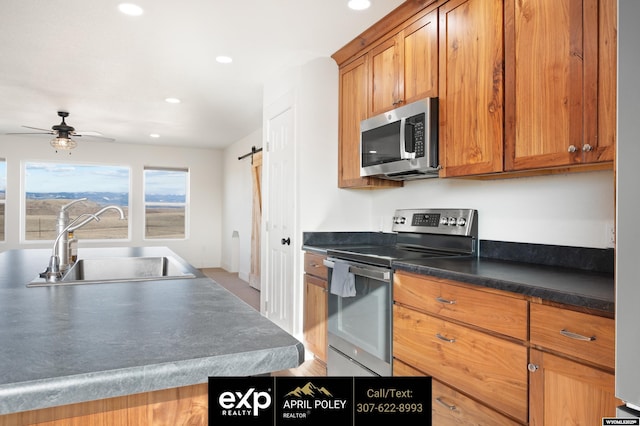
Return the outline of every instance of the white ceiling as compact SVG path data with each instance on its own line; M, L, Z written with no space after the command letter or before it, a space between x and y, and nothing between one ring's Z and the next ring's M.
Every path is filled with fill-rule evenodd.
M57 110L70 112L66 122L78 131L96 131L121 143L223 148L261 127L263 82L284 69L302 64L317 57L328 57L404 1L400 0L372 0L372 7L365 11L351 11L343 0L130 0L145 9L143 16L131 17L118 12L119 0L3 0L0 18L0 134L31 131L21 125L48 129L60 121ZM29 143L48 143L50 136L23 135L14 137ZM219 54L233 57L233 64L221 65L214 60ZM164 101L168 96L182 99L181 104L170 104ZM90 138L79 138L77 143L90 143ZM160 134L160 139L149 138L150 133Z

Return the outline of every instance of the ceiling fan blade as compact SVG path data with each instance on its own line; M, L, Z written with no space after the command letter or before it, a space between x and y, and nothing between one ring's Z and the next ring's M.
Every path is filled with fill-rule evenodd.
M50 129L46 129L34 127L24 125L20 127L22 127L30 129L39 130L46 132L48 132L48 134L56 134Z
M16 133L4 133L4 135L53 135L56 133L50 132L45 133L39 132L20 132Z
M70 136L75 137L80 137L92 139L99 139L103 141L112 142L116 140L114 138L106 137L101 135L97 132L75 132Z

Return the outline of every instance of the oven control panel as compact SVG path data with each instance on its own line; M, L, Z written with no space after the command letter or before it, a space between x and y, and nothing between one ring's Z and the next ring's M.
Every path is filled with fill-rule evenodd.
M427 233L452 235L473 236L477 236L477 228L478 214L477 210L471 209L399 209L394 213L392 229L395 232Z

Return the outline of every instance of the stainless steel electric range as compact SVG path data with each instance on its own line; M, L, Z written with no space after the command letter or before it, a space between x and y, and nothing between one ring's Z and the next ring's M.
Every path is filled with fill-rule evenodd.
M325 263L329 270L329 308L327 374L331 376L392 376L392 292L393 274L392 263L396 260L419 259L454 256L478 256L478 212L472 209L396 209L391 230L396 234L396 243L392 245L370 245L354 246L344 249L328 249Z

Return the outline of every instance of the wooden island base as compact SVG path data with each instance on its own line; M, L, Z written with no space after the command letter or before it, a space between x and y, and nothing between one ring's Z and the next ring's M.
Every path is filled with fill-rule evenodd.
M201 384L100 400L9 414L0 416L0 426L25 426L29 425L54 426L93 426L97 425L112 426L171 425L208 426L208 384Z

